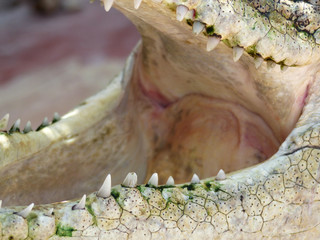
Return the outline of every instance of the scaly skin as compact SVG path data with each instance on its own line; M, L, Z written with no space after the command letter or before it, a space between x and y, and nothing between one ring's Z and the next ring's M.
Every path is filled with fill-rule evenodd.
M320 103L318 70L320 34L317 2L311 3L282 1L275 3L271 1L257 2L188 1L182 4L197 12L191 22L199 21L207 25L207 33L195 40L190 40L195 46L202 46L207 37L213 34L220 37L230 47L242 47L250 54L244 56L253 65L253 58L264 58L263 68L271 67L275 62L281 66L290 66L296 69L311 66L315 73L304 110L295 128L272 157L261 164L219 178L213 177L180 185L157 186L157 181L150 181L154 184L136 185L135 180L129 188L128 183L105 189L107 193L102 197L97 191L85 197L85 207L81 200L76 200L36 206L30 211L23 211L24 207L4 207L0 209L0 239L183 239L318 239L320 235L320 147ZM92 156L101 161L108 157L108 162L102 167L114 172L131 157L143 162L150 155L148 144L130 153L123 148L130 146L130 141L122 137L131 126L118 121L118 112L127 108L122 107L125 91L129 84L135 63L136 49L129 58L124 71L109 84L105 90L90 99L55 123L36 131L25 134L14 132L9 134L4 132L0 136L1 151L0 156L1 175L0 180L4 201L11 205L33 198L37 201L47 201L53 197L44 198L33 196L34 184L32 173L50 168L49 172L61 168L61 172L71 172L73 164L84 164ZM189 30L187 24L174 22L172 10L179 2L143 3L139 12L135 14L139 20L148 22L154 18L161 19L156 27L166 34L172 34L177 26L178 34ZM23 181L21 195L15 196L10 189L19 173L26 168L31 172L17 180L20 185ZM117 3L120 8L133 19L131 7L125 0ZM87 191L95 180L90 180L89 183L75 187ZM178 41L186 40L188 33L173 37ZM145 169L137 164L136 170L144 177ZM61 183L72 187L78 179ZM167 23L173 24L171 29L160 29ZM53 185L46 179L38 185ZM116 182L123 176L115 174ZM111 148L106 150L100 150L107 145ZM68 164L65 170L61 167L64 163ZM190 18L192 13L188 12L186 19ZM102 166L97 164L93 171ZM131 118L124 114L123 119ZM81 150L86 148L87 155Z

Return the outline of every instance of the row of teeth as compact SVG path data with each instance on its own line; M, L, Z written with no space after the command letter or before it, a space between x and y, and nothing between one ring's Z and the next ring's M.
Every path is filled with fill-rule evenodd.
M111 182L111 176L112 175L108 174L101 187L97 193L95 194L99 197L103 198L107 198L111 196L112 185ZM133 172L129 172L131 173L128 173L124 180L122 184L123 187L128 187L132 188L137 186L137 174ZM31 212L34 206L34 203L32 203L24 209L20 211L14 213L26 219ZM87 199L86 194L84 194L80 201L75 205L72 208L72 210L78 210L85 209L86 197ZM148 182L148 185L156 187L158 187L158 174L154 173L150 178ZM225 173L221 168L215 179L215 180L219 181L226 180L226 175ZM193 184L200 184L200 179L197 174L194 174L192 178L190 183ZM170 176L166 182L166 186L170 186L174 185L174 180L172 176ZM49 215L52 215L54 209L52 208L50 209L49 210ZM2 200L0 200L0 208L1 210Z
M9 114L6 114L0 121L0 132L6 132L7 127L8 125L9 118ZM12 126L9 130L8 133L11 134L16 132L20 132L20 124L21 120L19 118ZM39 126L35 131L38 131L45 127L49 126L50 124L47 117L45 117L41 124ZM23 133L28 133L34 130L32 128L31 126L31 123L32 122L28 121L25 126L22 132ZM52 124L60 120L61 118L59 114L55 112L51 123Z
M207 44L206 49L209 52L215 49L220 42L221 41L221 37L217 35L215 36L208 36ZM178 5L176 8L176 19L181 22L185 17L189 11L189 8L183 5ZM206 26L205 24L199 21L194 21L193 26L193 34L198 35L203 32ZM240 59L244 52L244 48L238 46L234 46L236 47L233 47L233 58L234 62L236 62ZM264 60L261 56L255 56L254 59L254 63L257 70L262 64ZM111 8L113 4L114 0L102 0L106 11L108 12ZM267 60L267 65L268 69L275 67L277 63L271 60ZM137 9L140 7L142 0L134 0L134 8ZM281 70L285 71L285 70L289 67L285 65L281 65ZM161 0L155 0L153 1L161 2Z

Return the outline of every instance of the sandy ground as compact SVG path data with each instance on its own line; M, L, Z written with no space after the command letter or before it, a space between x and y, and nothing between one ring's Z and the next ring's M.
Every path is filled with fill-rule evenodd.
M39 125L44 117L51 119L54 112L58 112L62 115L70 110L86 98L103 88L107 82L121 70L125 60L139 39L139 35L133 25L120 13L113 9L107 14L97 1L93 4L83 1L84 5L82 11L70 13L62 12L49 17L35 15L27 6L23 5L5 12L0 12L0 118L9 112L11 125L17 118L21 118L22 128L27 121L31 120L33 129Z

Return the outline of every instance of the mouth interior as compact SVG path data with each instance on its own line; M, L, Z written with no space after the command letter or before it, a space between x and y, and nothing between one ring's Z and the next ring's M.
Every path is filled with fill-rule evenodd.
M159 19L151 14L144 17L137 16L122 8L121 10L135 23L142 36L142 44L136 49L134 66L122 100L113 112L105 111L105 116L80 133L62 141L63 147L57 144L51 149L2 170L2 178L9 181L0 180L3 199L11 204L23 204L27 201L38 203L59 201L79 196L85 192L96 191L101 183L107 172L112 174L113 184L120 184L127 172L134 171L138 173L140 183L145 182L154 171L159 173L159 183L163 184L171 174L178 184L189 181L195 172L202 178L214 176L221 168L226 172L238 170L263 162L273 155L294 127L304 107L315 73L312 66L292 67L283 72L278 65L270 69L265 61L260 68L256 69L252 57L245 52L238 62L233 62L233 49L222 42L211 52L205 51L205 44L207 39L205 35L194 36L190 27L185 22L179 23L166 19ZM83 124L85 115L79 113L79 123ZM104 94L113 95L109 91Z

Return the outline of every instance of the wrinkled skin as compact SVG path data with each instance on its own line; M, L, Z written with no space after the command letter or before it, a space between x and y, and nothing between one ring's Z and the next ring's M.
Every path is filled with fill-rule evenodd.
M132 2L121 0L114 4L135 23L142 36L142 40L130 56L124 69L104 90L87 100L60 120L38 130L25 133L5 131L0 135L0 196L4 205L0 210L0 239L109 239L320 239L320 151L319 120L320 102L319 75L320 13L316 2L265 1L245 2L204 1L166 2L158 3L144 0L138 10L134 10ZM106 173L111 173L113 183L120 184L128 171L137 171L140 183L158 171L160 184L171 174L180 185L158 185L158 180L152 177L148 184L139 185L133 180L111 188L106 187L104 194L96 191ZM175 12L178 5L183 5L189 9L182 22L175 21ZM204 32L195 37L190 24L204 26ZM31 211L14 205L24 205L33 201L37 204ZM206 180L188 182L194 171ZM212 40L221 40L213 51L207 52L205 46L208 40L208 50L212 50ZM70 199L89 192L94 192L77 200L49 203ZM220 168L230 174L214 177Z

